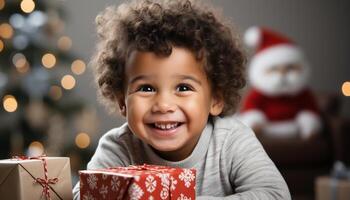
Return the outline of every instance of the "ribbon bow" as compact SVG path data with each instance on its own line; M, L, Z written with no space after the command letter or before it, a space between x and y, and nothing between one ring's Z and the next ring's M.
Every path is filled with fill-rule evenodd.
M350 179L350 169L347 169L347 168L344 163L340 161L336 161L334 165L333 166L331 173L331 176L336 179Z
M331 199L337 199L338 194L337 193L337 188L339 180L350 180L350 170L348 169L347 168L344 163L340 161L336 161L333 166L333 167L331 171L331 180L330 184L331 190Z
M48 172L46 159L46 155L42 155L40 156L31 157L23 156L14 156L13 159L24 160L41 160L43 164L44 172L44 179L42 178L36 178L34 177L27 171L34 179L35 181L33 182L38 183L43 187L42 196L46 196L46 199L51 200L50 193L50 185L48 184L56 184L58 181L58 177L49 179L48 176Z

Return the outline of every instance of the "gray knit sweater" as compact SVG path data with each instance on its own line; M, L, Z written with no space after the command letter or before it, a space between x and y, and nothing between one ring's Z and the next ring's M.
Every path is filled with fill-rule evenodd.
M196 185L196 199L222 199L277 200L291 199L288 188L284 180L274 164L270 159L257 139L252 131L234 118L230 117L222 118L217 117L213 119L213 123L208 123L203 132L195 148L189 157L184 160L176 162L167 161L161 158L146 144L133 135L126 124L118 128L113 129L106 133L100 140L96 151L91 160L88 164L87 169L105 168L119 166L139 165L144 163L160 165L175 166L185 168L194 168L197 170ZM79 199L79 182L73 190L75 200Z

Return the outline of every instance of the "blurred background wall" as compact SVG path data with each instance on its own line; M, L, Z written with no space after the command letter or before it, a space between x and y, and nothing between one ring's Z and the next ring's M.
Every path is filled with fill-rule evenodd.
M287 0L216 0L210 2L216 7L222 10L223 14L230 19L242 34L249 27L253 25L262 25L270 27L287 35L300 45L303 49L311 65L313 72L310 80L310 84L313 89L317 91L336 93L340 95L342 94L341 88L343 83L350 80L350 60L348 55L350 52L350 11L350 2L345 0L326 1L312 0L305 1L301 0L285 1ZM111 0L66 0L61 2L67 11L69 20L66 25L66 33L72 38L73 44L73 49L80 54L87 62L94 49L95 33L94 20L97 14L109 5L115 4L119 4L123 1ZM101 122L99 129L99 133L104 133L112 127L118 126L123 123L124 119L120 117L112 118L106 114L105 110L97 103L93 86L91 73L88 73L82 77L76 89L79 94L90 102L96 105L98 115ZM350 98L343 96L342 99L344 106L342 111L344 115L350 116Z

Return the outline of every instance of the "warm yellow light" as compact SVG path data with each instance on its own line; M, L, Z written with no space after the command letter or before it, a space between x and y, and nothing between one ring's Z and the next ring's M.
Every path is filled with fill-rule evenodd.
M5 0L0 0L0 10L2 10L5 6Z
M29 145L28 150L29 157L30 156L39 156L43 154L44 152L44 148L43 144L38 141L34 141Z
M76 82L73 76L69 75L65 75L61 80L61 84L64 89L69 90L74 88L76 83Z
M3 99L3 105L4 109L8 112L13 112L17 110L18 105L17 101L14 96L10 95L6 95Z
M42 62L43 66L47 68L51 68L54 67L55 63L56 65L56 58L53 54L49 53L45 54L42 58Z
M22 0L21 4L20 5L23 12L27 13L31 13L35 8L35 4L33 0Z
M62 96L62 91L61 87L57 86L51 86L50 91L49 93L51 97L55 100L59 100Z
M65 50L66 51L70 49L72 45L72 41L69 37L65 36L63 36L60 38L59 39L57 43L58 48L62 50Z
M18 72L22 73L26 73L29 69L29 64L26 59L24 55L20 53L17 53L13 56L12 61L16 68Z
M29 71L30 67L28 62L26 62L25 65L22 66L18 68L16 66L16 68L19 73L23 73L23 74Z
M2 40L0 40L0 52L2 52L4 48L4 44ZM0 1L1 1L2 0L0 0Z
M4 23L0 25L0 36L6 39L10 39L13 35L13 29L10 24L6 23Z
M90 144L90 136L86 133L82 133L84 132L80 133L76 136L75 141L76 145L80 148L82 149L87 148Z
M86 67L85 63L81 60L76 60L72 63L71 68L72 72L77 75L79 75L85 72Z
M342 91L344 96L350 96L350 82L344 82L342 86Z

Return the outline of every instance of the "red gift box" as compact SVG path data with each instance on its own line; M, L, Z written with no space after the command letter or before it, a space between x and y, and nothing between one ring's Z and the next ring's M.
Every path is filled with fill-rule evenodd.
M80 198L83 200L88 199L90 200L95 199L120 200L118 199L137 200L155 200L159 199L176 200L195 200L195 179L196 173L195 169L172 168L163 166L149 165L142 165L140 166L118 167L114 168L94 170L86 170L80 171Z

